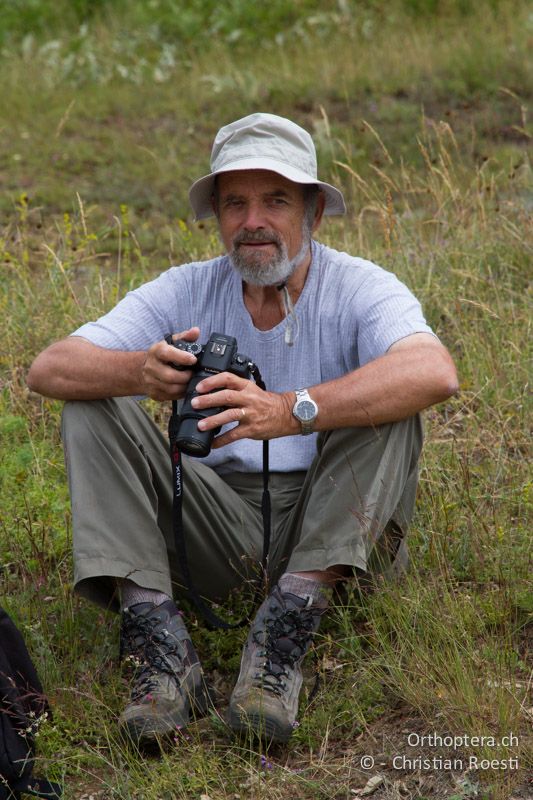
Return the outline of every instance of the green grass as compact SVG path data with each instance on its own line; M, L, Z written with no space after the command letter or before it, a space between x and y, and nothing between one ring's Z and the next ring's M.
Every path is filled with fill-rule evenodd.
M525 3L462 4L458 2L274 3L268 13L260 3L186 3L187 14L172 13L172 3L112 3L86 4L35 3L2 4L0 95L0 242L2 345L0 359L1 600L23 629L54 707L54 720L43 723L38 742L42 768L66 781L66 797L135 798L347 798L377 772L385 776L372 798L413 797L507 800L525 779L531 659L531 477L529 473L531 212L528 117L531 17ZM59 433L61 404L29 393L23 377L32 359L42 347L113 305L125 291L175 263L211 256L221 250L214 225L192 223L187 204L187 185L207 170L211 138L221 123L257 109L288 115L307 127L317 140L322 177L343 187L351 207L347 218L326 223L319 238L333 246L369 258L396 272L420 297L429 321L457 360L461 394L428 412L417 511L411 535L412 570L408 580L364 597L344 596L324 626L316 649L322 684L317 697L303 699L299 726L289 746L269 753L229 738L223 720L214 713L155 759L135 754L117 739L116 718L127 696L127 682L117 664L118 620L72 595L70 512ZM484 748L483 757L519 757L521 769L465 774L460 785L437 770L417 781L414 772L395 773L389 765L412 727L428 732L519 737L519 746ZM244 631L214 634L193 620L191 631L223 706L235 678ZM376 755L376 769L364 773L358 760L365 753ZM169 410L151 405L163 425Z

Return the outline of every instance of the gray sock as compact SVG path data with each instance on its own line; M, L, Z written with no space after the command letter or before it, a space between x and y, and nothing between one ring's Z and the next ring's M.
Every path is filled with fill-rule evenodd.
M155 590L142 587L128 579L124 579L119 582L120 594L120 600L121 610L133 605L144 602L150 602L157 606L172 598L165 593Z
M306 578L290 573L284 573L280 578L278 582L279 587L282 592L288 592L302 598L311 597L313 606L324 609L328 607L329 598L331 594L331 587L323 583L310 578Z

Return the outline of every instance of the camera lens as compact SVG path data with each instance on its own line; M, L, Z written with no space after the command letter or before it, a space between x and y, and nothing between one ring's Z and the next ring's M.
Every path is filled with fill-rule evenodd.
M199 457L204 457L209 454L214 433L214 431L200 432L197 427L198 419L183 419L180 425L177 443L182 452L188 455Z
M181 449L186 454L194 456L204 456L208 454L209 450L206 446L205 442L201 442L184 437L180 437Z

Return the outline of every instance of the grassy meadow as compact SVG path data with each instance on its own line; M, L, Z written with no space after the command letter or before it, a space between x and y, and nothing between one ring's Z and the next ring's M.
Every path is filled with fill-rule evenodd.
M39 727L37 772L65 781L65 800L206 800L370 797L374 800L525 800L533 795L526 768L531 761L531 642L532 587L530 429L532 195L528 106L532 93L533 16L527 2L447 0L333 0L212 1L0 1L0 437L0 601L22 627L55 713ZM324 222L319 238L330 245L373 260L396 273L420 298L428 320L457 361L461 387L457 397L428 411L417 510L411 534L412 570L400 585L382 585L372 595L343 594L321 628L296 731L289 746L265 752L252 742L233 742L225 726L224 713L246 631L212 632L193 616L189 627L217 696L219 711L194 724L155 756L135 752L119 740L115 720L128 695L128 684L118 665L118 619L72 595L70 511L59 431L61 404L28 392L24 376L34 356L45 346L112 306L126 291L173 265L221 252L215 225L193 223L187 202L188 185L207 171L212 138L221 125L257 109L289 116L312 132L317 145L321 177L342 187L350 206L347 217ZM152 411L164 426L169 409L152 404ZM311 698L314 669L321 677L319 692ZM455 750L446 736L461 738Z

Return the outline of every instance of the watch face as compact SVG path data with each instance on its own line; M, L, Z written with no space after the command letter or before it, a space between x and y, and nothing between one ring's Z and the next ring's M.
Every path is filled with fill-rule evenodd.
M316 411L315 406L313 402L307 400L303 400L297 404L297 416L303 421L312 420L316 415Z

